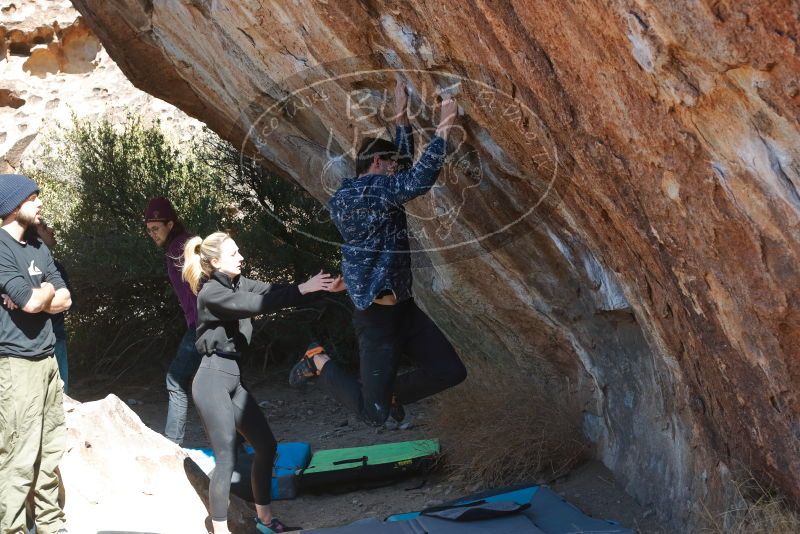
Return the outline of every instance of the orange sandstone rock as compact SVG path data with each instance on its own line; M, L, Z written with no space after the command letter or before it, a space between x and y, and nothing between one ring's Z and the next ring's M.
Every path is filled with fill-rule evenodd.
M398 68L411 85L416 127L431 126L435 89L456 94L463 111L453 164L432 194L409 204L410 225L417 238L417 296L464 354L530 369L537 385L579 404L584 427L599 456L641 502L653 505L675 525L685 524L698 502L725 507L731 469L743 465L800 503L800 311L799 307L800 119L800 26L796 4L788 1L692 2L687 1L467 2L250 1L210 0L167 2L75 0L74 4L134 85L174 104L249 152L259 154L270 170L300 183L323 202L342 176L352 171L352 150L360 134L386 132L392 120L378 112Z

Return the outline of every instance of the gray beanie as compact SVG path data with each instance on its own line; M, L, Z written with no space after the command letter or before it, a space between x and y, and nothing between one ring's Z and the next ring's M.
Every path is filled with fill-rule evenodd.
M39 192L39 187L33 180L25 176L17 174L0 174L0 218L4 218L13 211L27 199L31 194Z

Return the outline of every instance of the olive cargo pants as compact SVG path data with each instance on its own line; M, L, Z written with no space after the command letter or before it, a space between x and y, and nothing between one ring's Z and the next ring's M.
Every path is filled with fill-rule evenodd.
M56 359L52 356L36 359L0 355L0 534L19 534L25 532L25 502L29 493L33 492L35 522L38 534L53 534L64 526L64 514L58 502L60 480L56 471L65 449L66 436L62 384Z

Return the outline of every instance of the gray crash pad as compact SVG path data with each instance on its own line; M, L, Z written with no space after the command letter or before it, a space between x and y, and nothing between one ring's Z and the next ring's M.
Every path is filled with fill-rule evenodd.
M451 521L422 515L410 520L391 522L384 522L374 518L362 520L340 527L309 530L302 532L317 534L484 534L488 533L497 534L545 534L536 527L526 515L518 514L493 519L474 521Z

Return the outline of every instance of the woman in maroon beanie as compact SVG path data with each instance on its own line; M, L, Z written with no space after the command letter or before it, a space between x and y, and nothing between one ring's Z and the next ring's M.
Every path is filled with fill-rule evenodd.
M145 229L157 246L163 249L165 254L165 266L171 284L181 306L186 323L187 329L178 347L176 354L167 372L166 383L169 399L164 436L180 446L184 438L191 382L200 363L201 358L195 347L195 334L197 319L197 299L187 283L181 277L184 244L193 236L182 226L170 201L162 197L150 199L144 214Z

